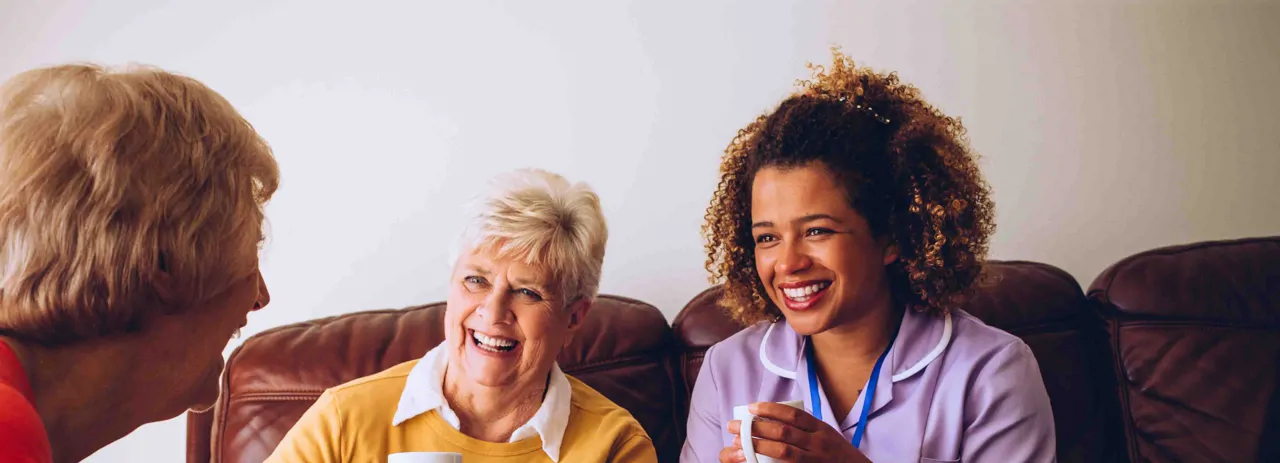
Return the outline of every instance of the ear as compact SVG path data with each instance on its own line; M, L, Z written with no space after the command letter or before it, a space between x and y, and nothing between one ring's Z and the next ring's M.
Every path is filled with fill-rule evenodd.
M889 265L897 261L899 257L899 248L897 244L886 239L882 245L883 265Z
M567 347L572 341L576 332L581 326L588 314L592 306L592 302L585 297L571 304L568 316L568 334L562 347Z
M152 274L152 287L161 303L167 305L174 303L178 296L175 282L163 257L160 257L160 269Z

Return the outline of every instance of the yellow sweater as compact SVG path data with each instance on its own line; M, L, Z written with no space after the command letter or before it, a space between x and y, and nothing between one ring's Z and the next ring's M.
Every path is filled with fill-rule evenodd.
M465 463L502 462L551 462L550 458L542 451L540 438L534 437L511 443L497 443L478 440L461 433L433 411L414 417L395 427L391 424L408 375L418 360L391 367L385 371L327 390L288 433L272 455L265 461L272 463L384 463L390 453L434 451L462 453ZM559 463L594 462L657 462L656 452L650 439L636 420L625 410L577 379L570 377L572 408L561 446Z

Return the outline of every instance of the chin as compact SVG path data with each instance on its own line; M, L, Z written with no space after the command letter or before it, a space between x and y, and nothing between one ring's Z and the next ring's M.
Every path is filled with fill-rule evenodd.
M798 335L805 336L811 336L822 332L826 330L825 324L821 323L809 314L786 314L785 317L788 324Z
M466 376L472 383L488 387L497 387L512 385L516 376L515 372L507 371L500 371L494 368L489 368L481 362L478 362L468 365Z
M187 408L187 412L194 413L206 413L212 410L217 402L205 404L193 404Z
M805 336L811 336L825 331L831 328L831 317L829 312L820 308L801 311L794 311L783 308L781 311L787 323L798 335Z
M220 389L219 385L215 380L209 388L202 388L202 392L188 408L190 410L200 412L208 411L214 407L220 395Z
M219 362L209 368L203 376L198 382L192 385L191 393L187 402L187 410L199 412L207 411L215 405L220 396L221 388L221 375L223 370L222 366L221 357L219 357Z

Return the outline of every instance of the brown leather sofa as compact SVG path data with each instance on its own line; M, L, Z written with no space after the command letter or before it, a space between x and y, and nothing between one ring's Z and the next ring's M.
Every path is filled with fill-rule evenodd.
M1194 244L1153 250L1124 259L1100 274L1085 294L1071 276L1050 265L1031 262L991 262L991 280L966 308L973 314L1024 339L1036 355L1054 408L1059 460L1066 462L1154 461L1280 461L1280 237ZM405 309L356 313L280 327L252 336L230 357L221 400L212 412L188 415L188 462L261 462L322 390L421 356L442 339L443 302ZM586 321L583 333L559 358L561 367L631 411L653 438L662 461L675 461L681 444L688 397L707 347L739 330L715 308L715 288L694 297L669 327L659 309L636 300L604 295Z

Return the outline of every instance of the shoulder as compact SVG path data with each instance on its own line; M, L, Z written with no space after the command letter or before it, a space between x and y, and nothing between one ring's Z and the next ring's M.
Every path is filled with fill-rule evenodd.
M759 322L743 329L723 340L717 343L713 346L723 351L745 351L749 350L754 352L759 346L765 334L774 323L768 322ZM784 325L785 322L778 322Z
M759 357L760 346L769 332L771 344L776 344L776 337L782 337L780 331L786 331L785 322L778 323L783 329L776 328L770 333L770 327L774 324L767 322L761 322L748 327L717 343L706 351L703 361L704 369L711 369L716 372L735 371L761 368ZM786 359L787 355L779 355L779 359Z
M0 382L0 410L4 411L0 416L0 461L37 462L50 462L50 448L42 421L34 408L19 391L6 384Z
M640 424L626 409L618 405L594 389L577 379L566 374L566 378L571 385L571 405L570 420L577 423L602 432L614 433L615 437L624 440L628 439L637 435L647 436Z
M330 389L333 394L348 395L354 392L363 393L375 392L385 389L403 389L403 385L412 369L420 360L412 360L392 367L378 373L356 379Z
M991 362L1029 362L1034 365L1035 359L1026 343L1020 338L1001 329L990 326L967 312L958 310L953 313L954 334L949 349L949 357L965 361L973 370L981 370L989 366Z
M333 402L333 407L342 402L344 408L354 408L365 409L371 407L389 408L392 414L404 388L409 374L420 360L414 360L402 363L375 374L359 378L331 388L326 391L326 395L330 396Z
M965 376L969 392L967 402L976 405L1004 400L1027 401L1036 403L1047 402L1047 395L1037 360L1028 345L1021 339L1005 331L987 325L975 317L962 311L953 313L955 332L948 356L957 366L967 370Z
M610 455L610 458L598 458L598 460L635 461L656 461L656 456L651 438L640 424L629 412L586 384L571 376L565 375L571 386L571 409L563 445L577 448L576 452L596 453L600 455Z

